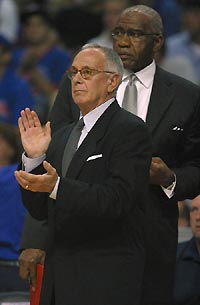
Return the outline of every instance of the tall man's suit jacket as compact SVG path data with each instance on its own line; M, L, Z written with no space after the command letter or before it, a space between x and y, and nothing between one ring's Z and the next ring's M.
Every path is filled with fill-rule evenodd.
M32 216L40 220L48 219L51 242L51 246L47 253L44 270L44 279L40 304L45 305L51 304L52 290L55 290L55 305L71 304L76 305L108 305L112 304L119 305L137 305L140 301L145 257L141 220L146 212L150 163L151 159L151 140L146 126L142 120L120 108L115 100L107 109L98 120L76 152L67 171L66 177L61 178L58 189L56 201L51 199L47 193L35 193L22 189L23 202ZM47 159L61 176L63 153L67 139L74 124L63 127L55 132L47 152ZM39 174L45 172L41 165L32 172Z
M148 110L146 123L152 135L153 155L162 158L165 163L174 171L177 177L177 183L174 196L170 199L165 195L160 186L150 185L150 193L148 201L149 210L144 225L146 232L145 236L146 242L147 259L145 271L143 290L143 299L141 304L160 304L172 304L174 268L176 259L177 231L177 218L178 214L177 201L187 198L191 198L197 195L200 191L200 91L199 87L184 79L169 73L158 67L157 66ZM79 117L79 110L72 100L70 83L68 79L64 77L50 117L52 130L55 130L61 124L73 121ZM29 240L29 226L24 227L24 234ZM25 238L22 246L26 248L26 242ZM37 243L33 246L37 247Z

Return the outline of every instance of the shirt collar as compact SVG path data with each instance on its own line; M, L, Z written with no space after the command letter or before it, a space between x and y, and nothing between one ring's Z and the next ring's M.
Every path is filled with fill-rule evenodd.
M113 103L115 99L113 98L110 99L94 109L88 113L84 116L84 120L85 128L87 132L88 133L92 128L95 124L96 122L108 107ZM81 119L82 115L82 113L80 116Z
M139 81L147 88L148 88L152 85L156 69L155 60L153 60L153 62L149 65L147 66L143 69L135 73L136 76L138 80ZM123 78L124 79L130 74L133 72L126 70L125 71Z

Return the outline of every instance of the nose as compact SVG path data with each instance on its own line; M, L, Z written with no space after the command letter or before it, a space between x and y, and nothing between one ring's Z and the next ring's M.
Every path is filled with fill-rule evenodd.
M124 33L124 36L123 34L118 43L118 45L121 47L129 47L130 45L130 39L128 35L126 34L128 33Z
M77 71L77 72L74 76L72 80L75 82L80 83L82 80L83 79L81 75L80 71Z

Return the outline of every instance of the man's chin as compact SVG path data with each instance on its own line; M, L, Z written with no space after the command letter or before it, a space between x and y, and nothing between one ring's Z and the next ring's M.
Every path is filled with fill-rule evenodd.
M124 59L126 58L122 59L123 65L126 70L134 71L134 67L132 63L133 62L129 62L131 61L127 58L128 59Z

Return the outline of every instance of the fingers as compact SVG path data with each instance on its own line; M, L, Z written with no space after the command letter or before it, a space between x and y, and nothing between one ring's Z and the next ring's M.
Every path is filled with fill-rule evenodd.
M31 254L26 252L26 250L24 250L20 256L19 259L19 276L23 279L21 280L28 281L32 286L33 290L35 289L36 285L36 280L37 272L36 265L37 267L37 262L36 258L31 257Z
M23 188L27 190L33 191L34 192L39 191L38 189L40 185L43 185L44 176L42 175L35 175L21 170L19 171L15 171L15 175L16 179L21 186Z
M152 163L156 164L157 162L158 164L161 163L161 161L162 161L160 157L152 157Z
M151 163L151 167L150 165L151 170L156 171L162 168L164 163L161 158L157 157L153 157Z
M21 119L20 117L18 123L20 128L26 130L29 128L36 127L41 127L41 124L37 114L35 111L31 111L29 108L25 108L25 110L22 110L21 113Z
M45 251L38 249L30 249L32 248L23 250L19 257L19 274L22 279L26 281L29 279L32 286L32 288L34 291L36 287L37 267L37 263L44 263L45 255Z
M30 260L29 265L29 272L30 282L32 286L32 290L35 290L36 289L36 285L37 271L37 261L35 259L31 259L33 260Z
M28 249L23 251L19 257L19 274L23 281L28 281L29 279L30 276L31 283L35 283L36 277L36 267L37 261L35 257L31 254L31 249Z
M44 161L44 165L47 169L47 173L40 175L31 174L21 170L19 171L15 171L15 175L16 179L20 185L20 186L26 190L34 192L46 192L51 193L55 185L58 178L58 175L55 168L52 167L48 162Z
M29 271L28 264L23 263L25 262L20 262L20 258L19 260L19 276L20 276L22 280L27 281L28 281Z
M24 126L22 120L22 119L20 116L18 120L18 125L20 133L21 135L24 131Z
M41 127L41 124L38 116L36 112L35 111L31 111L31 113L34 124L35 127Z
M30 183L30 180L29 175L31 175L25 172L20 170L21 171L16 171L14 172L15 176L16 179L21 186L22 187L25 189L27 189L27 185L31 184Z
M25 108L27 109L21 111L21 121L24 128L24 130L26 130L31 127L34 127L34 120L33 120L31 112L29 108Z

